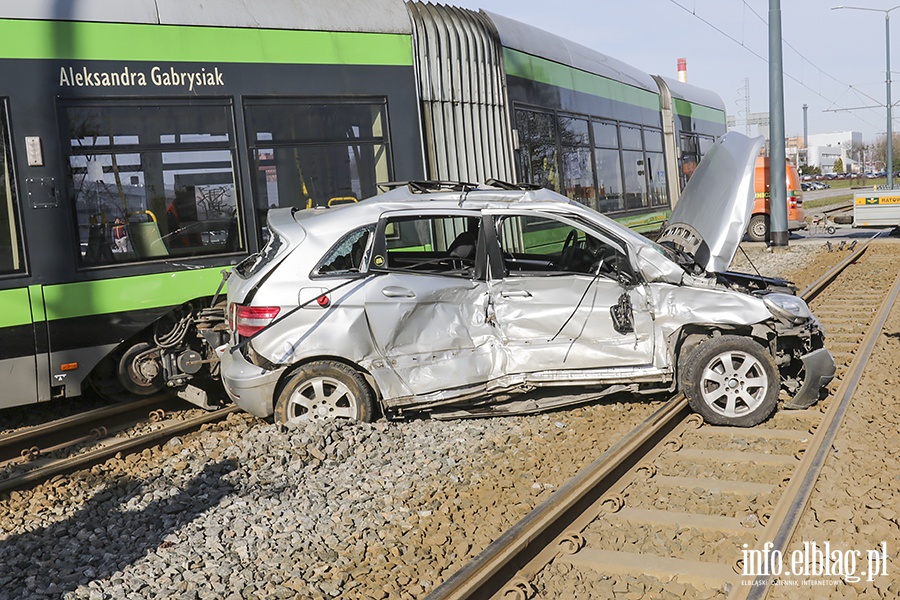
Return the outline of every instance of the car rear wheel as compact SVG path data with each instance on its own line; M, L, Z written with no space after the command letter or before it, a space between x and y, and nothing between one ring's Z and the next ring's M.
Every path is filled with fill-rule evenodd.
M373 392L360 373L347 365L332 361L317 361L305 365L296 370L288 379L278 396L274 412L276 421L282 423L339 418L345 418L368 422L373 421L375 414L375 404Z
M690 406L710 424L749 427L762 422L774 412L780 387L780 381L777 369L772 358L764 348L752 340L741 336L727 335L708 339L689 350L682 364L681 384Z
M765 214L756 214L751 217L747 232L748 237L751 241L762 242L766 241L770 223L769 215Z

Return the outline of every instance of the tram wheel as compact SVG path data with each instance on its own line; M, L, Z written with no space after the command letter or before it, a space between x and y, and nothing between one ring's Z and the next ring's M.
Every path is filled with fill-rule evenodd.
M117 375L118 367L116 358L108 355L101 360L88 377L87 382L91 389L100 396L108 400L115 402L126 402L133 399L133 395L124 388Z
M150 395L159 391L164 387L163 369L158 354L145 353L153 347L149 344L143 342L134 345L123 354L118 365L118 379L125 389L132 393L143 396Z

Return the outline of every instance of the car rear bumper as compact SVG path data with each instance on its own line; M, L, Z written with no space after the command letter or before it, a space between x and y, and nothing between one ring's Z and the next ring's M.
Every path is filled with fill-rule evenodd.
M274 413L274 396L277 383L286 366L273 370L266 370L247 361L240 351L231 352L231 347L225 344L216 349L221 362L221 378L226 391L233 401L242 409L254 415L261 417L268 417Z

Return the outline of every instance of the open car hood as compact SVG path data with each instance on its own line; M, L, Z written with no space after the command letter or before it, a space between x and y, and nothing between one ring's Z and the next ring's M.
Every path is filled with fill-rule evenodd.
M727 270L733 259L748 224L755 198L754 179L755 160L764 142L762 137L750 138L735 132L728 132L718 140L700 162L675 206L658 242L670 242L678 249L692 257L695 262L707 272L721 272Z

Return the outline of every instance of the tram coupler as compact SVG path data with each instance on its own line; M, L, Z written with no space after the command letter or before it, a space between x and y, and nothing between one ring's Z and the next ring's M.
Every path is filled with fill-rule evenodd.
M176 392L177 397L206 410L214 410L220 408L221 404L217 402L211 402L209 396L205 390L191 384L187 384Z

